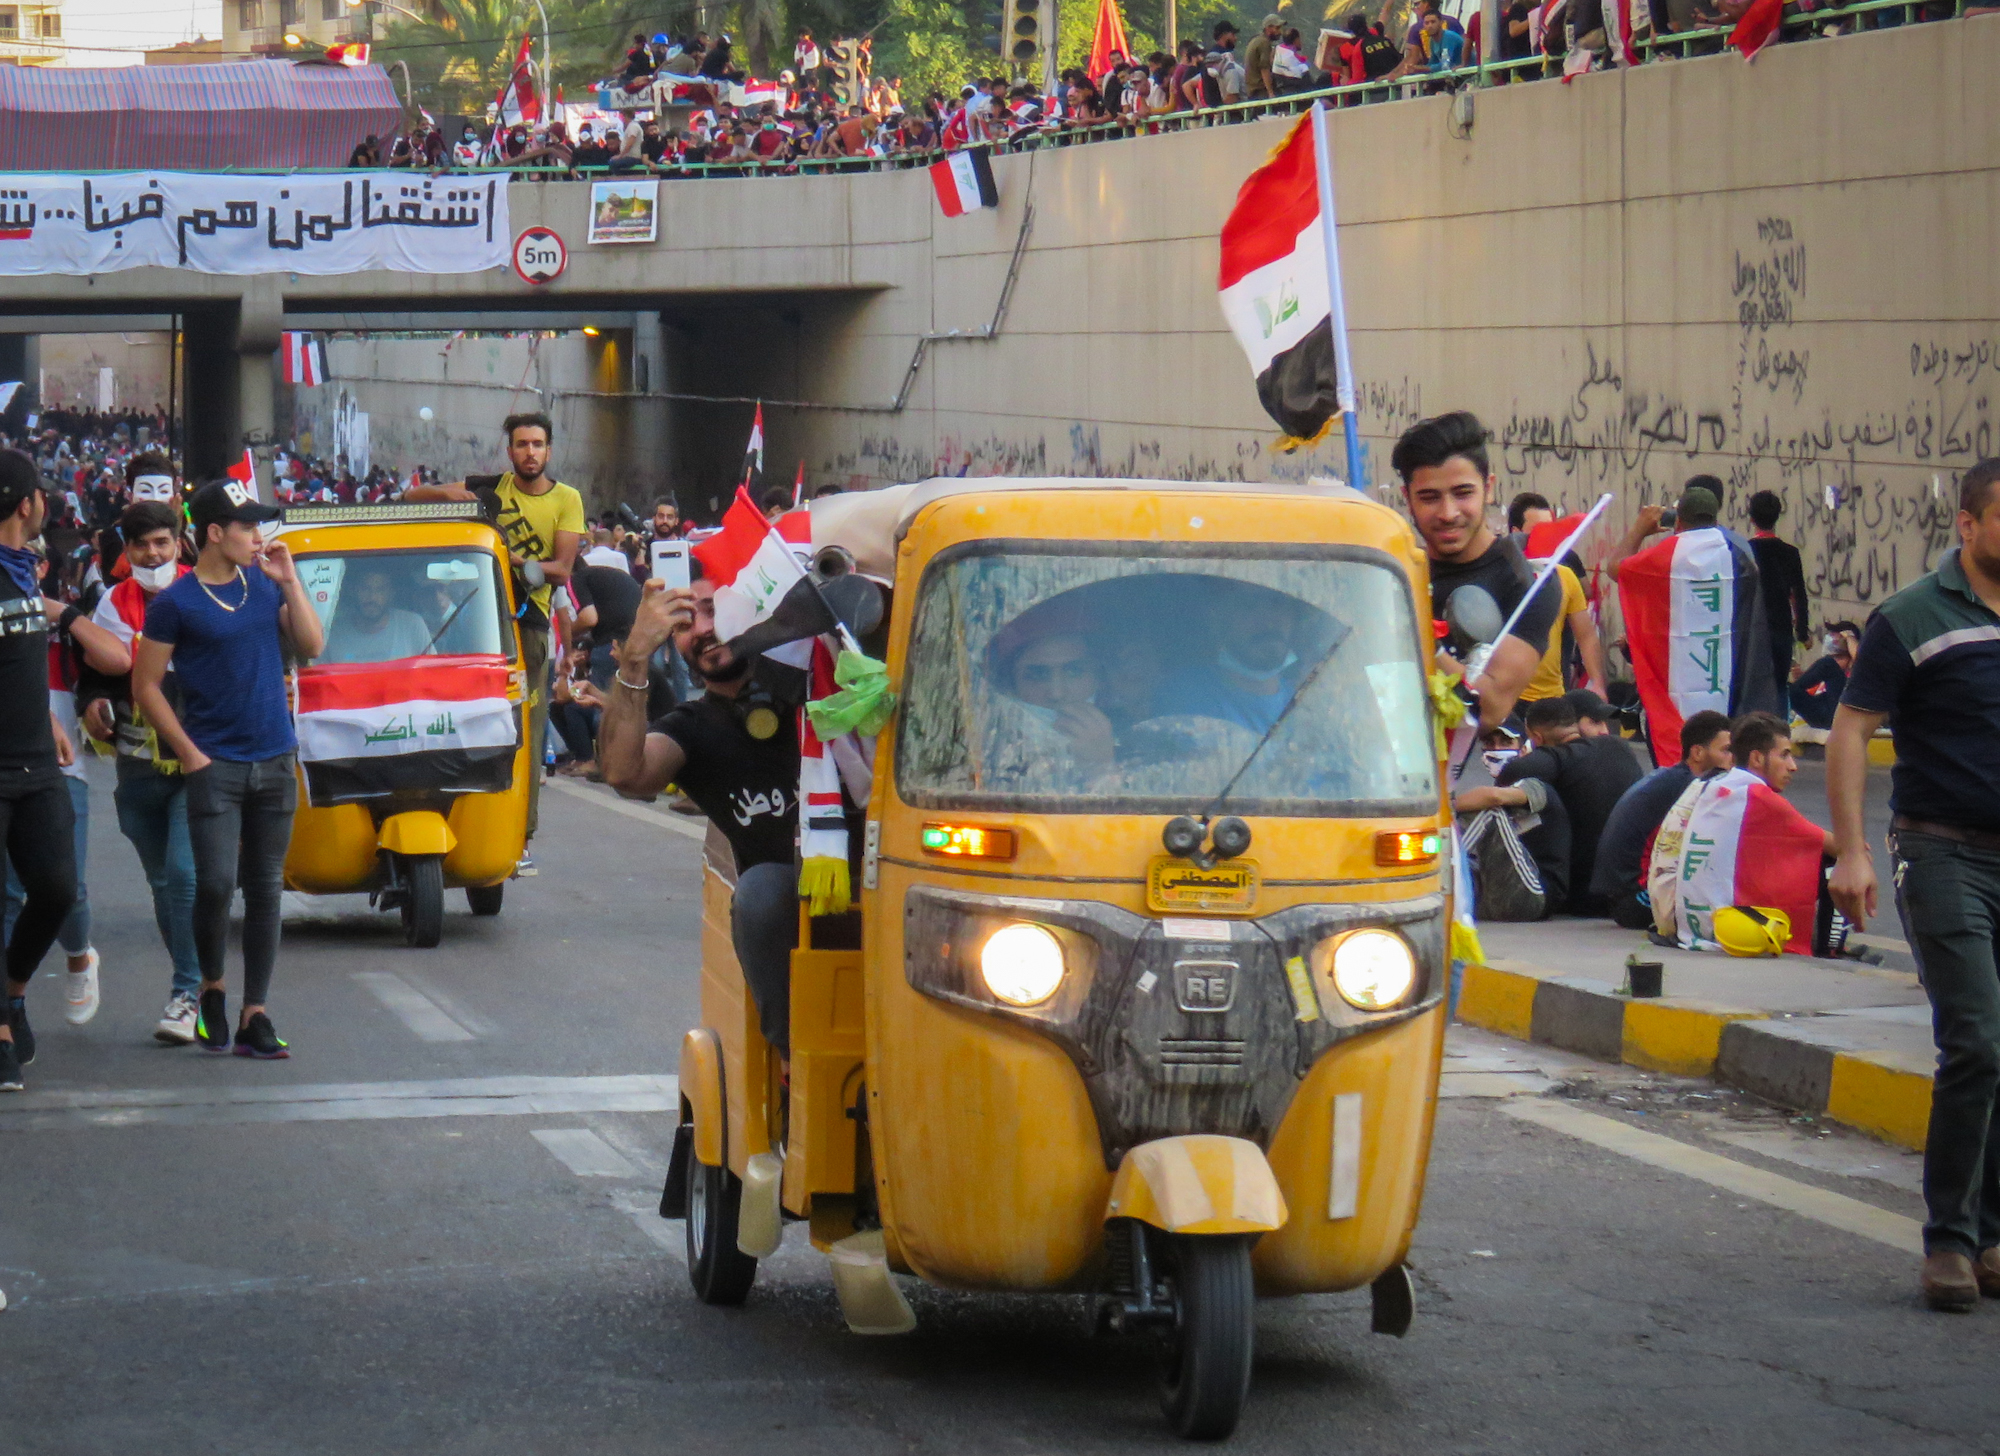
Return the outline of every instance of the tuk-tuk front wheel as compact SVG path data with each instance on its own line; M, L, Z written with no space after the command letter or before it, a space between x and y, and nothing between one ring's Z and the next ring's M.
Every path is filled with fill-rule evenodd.
M1161 1238L1164 1280L1170 1287L1176 1312L1160 1375L1161 1407L1177 1434L1186 1439L1219 1440L1233 1433L1248 1394L1253 1358L1255 1307L1250 1241L1241 1237L1173 1235Z
M469 909L474 916L488 917L497 915L501 912L505 889L505 881L497 884L485 886L468 886L465 891Z
M401 866L405 883L400 909L406 944L419 948L434 948L441 942L443 927L443 863L441 855L406 856Z
M685 1229L687 1264L693 1289L704 1304L732 1306L743 1303L755 1279L758 1261L738 1249L738 1225L743 1183L726 1167L712 1167L691 1156Z

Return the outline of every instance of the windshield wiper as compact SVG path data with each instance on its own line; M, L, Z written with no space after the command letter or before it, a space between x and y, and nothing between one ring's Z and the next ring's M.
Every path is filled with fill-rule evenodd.
M461 599L447 615L419 655L429 655L438 642L463 610L479 593L479 589L476 585L465 597Z
M1265 732L1200 817L1206 822L1221 810L1232 791L1321 673L1351 634L1344 629L1328 647L1311 669L1300 681L1291 697Z

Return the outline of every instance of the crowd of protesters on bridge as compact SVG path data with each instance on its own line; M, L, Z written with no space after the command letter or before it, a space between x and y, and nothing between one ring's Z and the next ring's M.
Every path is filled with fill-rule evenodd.
M1215 21L1209 37L1142 54L1113 51L1098 65L1068 68L1051 94L1031 80L973 76L953 91L908 92L900 76L875 77L869 38L820 41L801 31L790 65L770 85L752 81L730 34L634 35L622 72L601 82L601 91L620 98L617 109L575 126L560 120L480 126L468 121L452 137L428 117L404 135L366 138L353 149L349 166L447 169L517 165L525 175L693 175L688 169L730 169L730 174L794 169L799 163L893 165L968 146L1021 144L1088 133L1134 134L1159 129L1166 119L1346 87L1371 87L1339 96L1340 105L1456 90L1469 82L1485 50L1480 6L1463 22L1438 0L1384 0L1380 9L1329 14L1326 26L1310 36L1279 13L1267 14L1247 36L1233 19ZM1616 35L1618 0L1505 0L1491 61L1506 67L1494 79L1517 82L1616 66L1630 58ZM1627 0L1633 45L1711 31L1659 56L1711 53L1725 45L1716 31L1742 19L1752 0ZM1863 23L1872 28L1953 17L1953 4L1921 1L1871 13ZM1839 18L1778 32L1781 41L1848 32L1857 22Z

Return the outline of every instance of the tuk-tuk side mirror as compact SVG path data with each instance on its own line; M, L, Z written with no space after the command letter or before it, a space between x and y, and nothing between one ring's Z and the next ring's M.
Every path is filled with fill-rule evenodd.
M1497 602L1485 588L1475 585L1463 585L1452 592L1445 605L1445 619L1450 630L1452 643L1459 656L1464 657L1477 647L1495 643L1506 624Z

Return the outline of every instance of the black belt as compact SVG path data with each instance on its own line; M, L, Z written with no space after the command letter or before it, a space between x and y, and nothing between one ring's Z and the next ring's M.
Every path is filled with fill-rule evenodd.
M1913 832L1956 842L1987 851L2000 852L2000 833L1916 819L1898 813L1892 818L1891 829L1898 831Z

